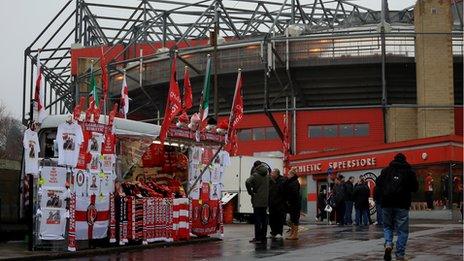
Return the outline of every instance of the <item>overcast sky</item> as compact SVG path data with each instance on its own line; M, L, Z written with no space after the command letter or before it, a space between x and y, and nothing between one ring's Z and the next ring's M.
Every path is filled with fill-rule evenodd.
M0 50L2 50L0 66L0 100L2 104L5 104L14 117L20 119L22 112L22 86L23 60L24 50L35 38L66 2L61 0L0 0L0 35L2 35L0 42ZM415 0L389 0L389 6L391 10L398 9L402 9L413 4ZM380 0L359 0L354 2L372 9L380 9ZM138 0L117 0L118 3L131 2ZM313 2L312 0L300 0L301 3L308 3ZM184 2L196 2L191 0L184 0Z

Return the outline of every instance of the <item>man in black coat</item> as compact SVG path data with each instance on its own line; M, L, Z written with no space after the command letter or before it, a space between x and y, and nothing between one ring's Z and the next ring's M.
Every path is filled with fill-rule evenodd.
M391 260L391 254L393 246L393 238L394 230L396 227L398 236L396 244L396 260L404 260L405 256L405 251L409 233L409 211L411 204L412 193L418 192L418 183L416 175L407 161L405 155L398 153L390 163L388 167L384 168L376 181L376 188L381 195L381 202L384 228L385 246L384 260Z
M369 217L368 219L369 211L369 202L370 190L365 181L363 177L361 177L359 181L355 186L353 192L353 199L355 206L356 213L355 216L355 222L357 226L363 225L367 226L369 223Z
M346 208L345 201L346 197L345 186L344 176L340 175L336 178L335 182L334 191L336 210L336 222L341 226L345 225L344 219L345 215Z
M353 201L354 178L352 175L345 183L345 204L346 208L345 212L344 221L345 224L350 225L352 224L352 219Z
M286 211L285 208L284 187L285 179L280 173L280 169L273 169L271 172L271 178L269 182L269 223L271 230L271 235L273 239L283 235L283 227L285 220Z

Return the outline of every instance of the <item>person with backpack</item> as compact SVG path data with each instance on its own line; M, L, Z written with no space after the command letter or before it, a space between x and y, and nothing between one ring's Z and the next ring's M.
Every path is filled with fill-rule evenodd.
M396 227L398 237L396 243L396 260L405 260L405 254L406 246L409 234L409 211L411 204L411 194L418 191L418 183L416 175L409 164L406 160L406 156L399 152L390 163L388 167L384 168L376 181L376 188L381 195L381 204L383 217L385 244L384 260L391 260L391 255L393 247L393 236L394 230Z

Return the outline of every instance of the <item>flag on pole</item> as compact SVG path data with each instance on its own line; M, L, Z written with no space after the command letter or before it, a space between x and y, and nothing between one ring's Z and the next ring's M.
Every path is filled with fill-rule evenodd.
M90 88L93 90L90 93L90 95L92 95L95 102L95 106L97 106L98 108L99 104L98 93L97 86L95 78L93 71L93 67L91 68L90 83Z
M193 101L192 92L192 88L189 75L189 70L187 66L185 66L184 77L184 93L183 111L185 112L191 108L192 106L192 99Z
M35 113L35 118L37 122L42 123L44 119L47 115L47 113L45 110L44 98L45 99L44 87L42 83L42 71L40 59L40 50L37 55L37 74L35 90L34 97L34 107L33 116Z
M229 120L227 136L227 140L230 144L230 154L235 155L238 148L237 145L237 127L243 117L243 97L241 92L242 88L242 82L241 69L239 69L236 84L235 90L232 107Z
M159 138L162 145L167 136L168 131L170 127L172 120L181 112L182 108L180 93L176 75L176 54L174 54L172 62L171 71L171 76L170 80L168 97L165 110L165 114L161 128Z
M106 60L104 56L104 50L102 45L101 47L101 54L100 61L101 73L101 77L103 93L103 99L106 100L108 91L108 76ZM98 103L97 101L97 105L98 107Z
M129 103L128 88L126 78L126 73L124 72L122 84L121 93L121 114L125 117L123 118L127 118L127 114L129 110Z
M284 137L283 141L283 145L284 163L284 167L287 165L290 151L289 128L288 130L288 113L286 112L283 119L284 120L283 133Z
M202 91L202 95L200 103L200 108L199 112L200 116L200 120L203 121L208 117L209 105L210 92L211 84L211 58L209 54L208 55L206 68L206 72L204 80L204 86Z

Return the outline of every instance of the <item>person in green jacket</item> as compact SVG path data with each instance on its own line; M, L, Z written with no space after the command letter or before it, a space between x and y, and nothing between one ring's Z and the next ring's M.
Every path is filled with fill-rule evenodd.
M255 238L249 242L256 243L266 243L267 227L267 209L269 202L269 182L270 180L268 167L264 164L260 164L259 166L255 167L253 172L251 176L246 180L246 185L247 191L251 197L251 201L253 208L254 219L255 233Z

